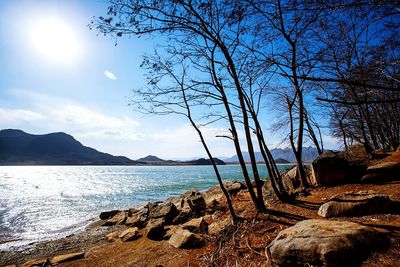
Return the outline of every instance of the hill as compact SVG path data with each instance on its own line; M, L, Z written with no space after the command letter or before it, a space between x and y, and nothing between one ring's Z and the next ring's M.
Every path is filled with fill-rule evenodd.
M289 163L294 162L295 162L295 157L291 148L286 148L284 149L280 148L276 148L278 149L273 149L272 148L271 153L274 159L282 159L288 161ZM313 147L305 147L304 146L302 156L303 154L303 161L306 162L312 162L318 155L317 149ZM238 158L237 155L235 155L225 160L225 162L231 163L236 162L238 162ZM263 162L263 158L260 152L256 152L255 154L257 162ZM243 152L243 155L246 162L250 162L250 157L248 152Z
M137 161L144 162L165 162L166 160L161 159L156 156L150 155L147 156L139 159L137 159Z
M201 158L200 159L184 162L190 165L211 165L211 161L209 159ZM215 161L217 165L225 165L225 162L217 158L214 158L214 162Z
M92 148L84 146L70 135L61 132L39 135L30 134L20 130L8 129L0 131L0 165L135 165L139 163L123 156L114 156L106 153L100 152Z

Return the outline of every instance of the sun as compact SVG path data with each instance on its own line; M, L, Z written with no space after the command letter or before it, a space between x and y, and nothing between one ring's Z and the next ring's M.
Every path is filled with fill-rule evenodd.
M74 63L79 59L81 48L76 34L71 26L66 22L58 18L41 18L33 22L30 27L30 42L35 51L38 53L41 58L52 61L63 63Z

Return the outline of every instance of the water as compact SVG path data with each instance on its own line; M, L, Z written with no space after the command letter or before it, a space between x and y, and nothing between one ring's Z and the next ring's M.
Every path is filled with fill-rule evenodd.
M0 249L26 244L31 242L59 238L78 231L82 229L102 211L116 209L125 209L143 204L149 201L163 200L171 196L175 196L191 189L203 190L217 184L212 167L208 166L0 166L0 240L19 239L19 241L1 244ZM220 166L221 175L225 181L242 181L240 169L237 165ZM266 167L260 166L260 173L262 177L267 177ZM279 165L281 169L288 168L288 165Z

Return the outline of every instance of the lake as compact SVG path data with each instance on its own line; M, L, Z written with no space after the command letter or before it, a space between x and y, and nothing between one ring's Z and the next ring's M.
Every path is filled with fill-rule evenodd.
M125 209L142 205L150 201L164 200L169 197L178 195L190 189L204 190L217 184L212 167L208 166L0 166L0 240L21 239L20 241L0 244L0 249L27 244L32 242L59 238L81 230L96 218L101 211L116 209ZM222 176L225 181L243 181L239 165L225 165L219 167ZM267 178L267 172L264 166L259 165L262 177ZM287 169L291 165L282 164L277 166L282 170Z

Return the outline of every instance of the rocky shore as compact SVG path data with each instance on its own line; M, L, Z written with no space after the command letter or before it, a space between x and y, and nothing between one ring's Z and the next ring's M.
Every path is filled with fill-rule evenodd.
M147 204L143 207L102 212L99 216L99 220L88 227L84 232L57 240L39 243L21 250L0 251L0 265L37 266L225 266L395 266L400 264L400 173L397 169L400 165L400 152L395 152L381 157L379 160L373 159L354 161L340 154L328 153L319 157L313 163L308 177L315 187L307 195L301 195L292 203L283 203L277 200L271 191L268 181L264 184L265 198L268 209L267 214L257 214L252 207L247 188L240 182L226 183L227 188L233 199L234 208L241 219L236 226L232 225L226 203L222 193L218 186L209 189L203 192L193 190L161 202ZM293 179L296 179L296 170L291 170L285 176L285 183L289 190L295 191ZM340 178L334 179L332 174L336 170ZM362 170L359 174L354 178L354 170Z

